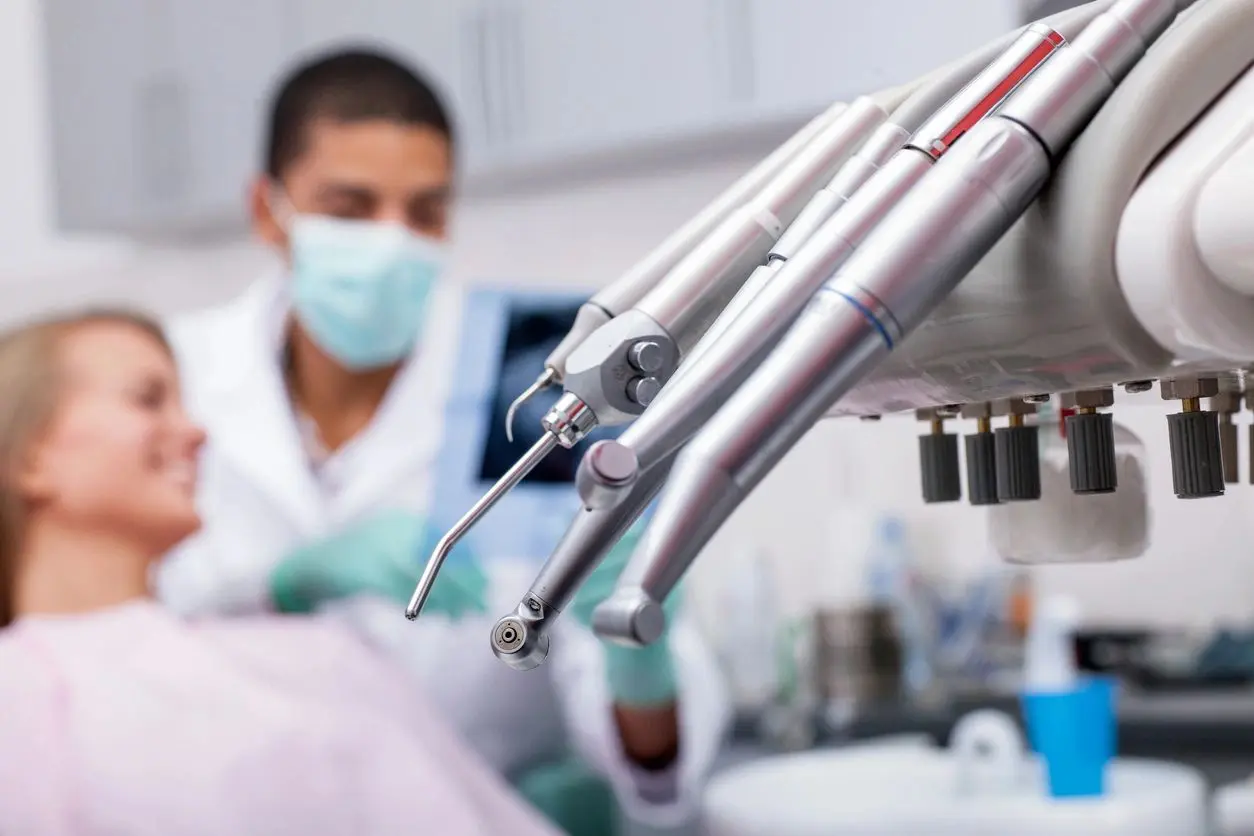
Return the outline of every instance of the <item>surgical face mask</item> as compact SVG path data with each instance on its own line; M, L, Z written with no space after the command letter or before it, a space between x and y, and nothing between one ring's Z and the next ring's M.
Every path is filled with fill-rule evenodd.
M321 348L350 369L379 368L399 361L409 353L420 338L426 322L430 295L445 263L445 249L439 241L415 234L401 225L299 214L292 216L288 229L291 252L292 302L297 317L310 336Z

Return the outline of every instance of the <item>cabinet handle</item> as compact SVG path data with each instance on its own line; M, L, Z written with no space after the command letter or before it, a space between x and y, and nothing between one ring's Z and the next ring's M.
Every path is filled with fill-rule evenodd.
M188 198L193 176L191 165L194 158L191 141L187 89L180 79L168 76L148 80L138 86L136 104L136 149L139 199L149 206L169 206Z
M528 111L526 105L527 97L526 70L527 64L526 57L527 45L525 35L524 9L514 5L509 16L509 50L510 60L505 64L511 72L506 72L511 94L508 98L509 110L508 122L510 136L515 140L523 139L527 131Z
M714 31L722 34L723 59L726 70L725 81L727 96L732 104L750 103L756 98L756 42L753 36L752 15L752 0L711 0L713 6L710 11Z
M495 145L498 139L497 121L494 113L492 89L488 81L488 55L487 44L488 28L487 11L480 11L469 16L466 22L465 33L468 56L465 65L468 75L473 77L474 96L485 137L489 145Z

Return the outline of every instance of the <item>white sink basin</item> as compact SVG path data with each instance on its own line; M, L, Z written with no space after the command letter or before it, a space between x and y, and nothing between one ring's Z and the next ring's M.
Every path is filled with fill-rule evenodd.
M1056 800L1048 798L1039 766L1034 760L1015 755L1008 780L973 787L969 769L945 749L893 747L822 751L771 757L729 770L713 779L704 797L702 825L706 836L1033 836L1199 836L1207 832L1208 791L1203 777L1192 768L1166 762L1118 760L1109 765L1106 796L1100 798Z

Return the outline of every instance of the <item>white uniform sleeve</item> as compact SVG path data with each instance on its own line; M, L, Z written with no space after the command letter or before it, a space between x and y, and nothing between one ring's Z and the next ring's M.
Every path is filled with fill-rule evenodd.
M174 612L185 617L251 615L273 611L268 585L263 578L250 575L228 575L213 553L211 540L203 534L189 539L166 555L154 571L154 588L159 599Z
M75 819L74 799L68 791L71 747L65 736L69 732L68 695L60 692L55 677L35 649L29 648L9 629L0 640L0 744L0 827L0 834L39 834L43 836L71 836L79 831Z
M560 620L554 635L550 663L570 739L578 755L607 778L628 818L657 827L671 827L684 823L696 814L705 782L730 728L732 716L729 694L715 658L690 618L677 617L669 635L677 677L680 730L680 754L674 765L662 771L647 771L637 766L625 754L613 713L601 643L593 633L569 619Z
M260 574L260 566L252 573L242 570L247 564L237 559L228 561L223 558L238 556L222 554L210 534L212 527L207 527L168 553L153 571L152 588L162 603L178 614L185 617L250 615L272 611L267 577ZM183 399L194 417L204 412L201 403L204 379L210 374L207 363L212 354L208 349L230 328L223 325L236 315L232 307L207 309L172 318L164 324L183 380ZM208 479L202 465L199 505L211 507L216 498L207 494Z

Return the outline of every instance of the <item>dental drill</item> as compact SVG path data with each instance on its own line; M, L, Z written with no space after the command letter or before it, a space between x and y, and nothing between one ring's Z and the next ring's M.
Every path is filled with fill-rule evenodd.
M635 522L639 514L615 514L605 509L580 508L565 534L513 612L499 619L492 629L491 644L495 655L508 666L521 671L533 669L546 660L551 644L549 631L563 608L571 601L589 574ZM626 497L632 508L643 510L657 495L664 485L676 454L671 454L634 483Z
M879 95L890 100L886 108L873 95L856 99L790 158L754 199L733 211L634 306L600 327L571 353L565 364L564 393L541 421L545 433L439 541L421 576L405 612L411 620L417 617L449 552L472 526L556 447L574 448L594 427L621 424L634 418L651 402L676 367L682 353L696 341L756 267L763 262L778 238L813 196L878 125L905 94L896 90Z
M700 412L701 397L712 406L725 394L708 392L711 371L736 384L753 368L749 357L783 332L804 303L852 249L848 239L859 240L890 208L971 126L983 118L1063 43L1063 37L1043 22L1012 34L981 50L936 83L922 86L880 127L805 208L754 274L706 333L648 411L625 432L623 445L595 445L584 458L581 473L595 457L600 486L614 489L613 497L624 504L602 503L580 483L585 505L513 613L499 620L492 633L492 645L497 657L514 668L529 669L541 663L548 649L547 628L585 578L661 489L678 446L688 439L686 434L669 446L659 445L642 468L631 455L630 438L643 424L645 436L655 428ZM1071 11L1056 23L1076 31L1098 14L1100 7ZM659 412L665 417L660 425L650 419ZM938 88L944 105L936 109Z
M641 646L657 640L665 624L661 606L703 547L743 499L824 414L927 318L1011 227L1044 188L1060 158L1121 81L1175 18L1179 5L1172 0L1118 0L1015 90L994 115L980 122L906 194L816 294L766 359L677 457L655 516L611 596L594 611L594 630L603 637Z

